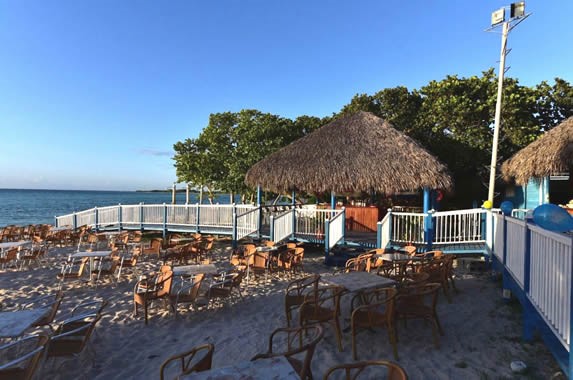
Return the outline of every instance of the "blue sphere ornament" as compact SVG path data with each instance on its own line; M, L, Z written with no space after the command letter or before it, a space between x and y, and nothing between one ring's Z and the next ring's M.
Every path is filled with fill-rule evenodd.
M510 201L504 201L500 204L500 208L503 214L507 216L510 216L512 211L514 207L512 202Z
M553 204L544 204L535 208L533 212L533 221L542 228L556 232L567 232L573 230L573 218L565 209Z

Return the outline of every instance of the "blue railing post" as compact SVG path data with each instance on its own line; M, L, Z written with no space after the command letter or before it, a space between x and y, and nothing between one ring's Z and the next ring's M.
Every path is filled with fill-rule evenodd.
M296 240L296 224L297 226L296 219L296 191L293 190L292 193L292 211L293 215L292 220L292 233L291 238L294 240Z
M434 237L434 215L433 217L434 212L433 210L429 210L426 217L425 221L426 229L426 236L427 250L432 250L433 241Z
M123 220L122 211L122 207L120 203L118 206L118 221L119 229L121 232L122 228L122 218Z
M200 210L201 208L199 203L197 203L196 206L197 207L196 214L196 233L200 233Z
M163 229L162 236L163 234L163 239L166 239L167 231L167 206L164 202L163 205Z
M346 222L345 207L342 207L342 227L342 238L341 240L342 244L345 244L345 240Z
M330 221L329 219L325 219L325 229L324 233L325 249L325 264L328 264L329 252L329 237Z
M270 240L274 242L275 241L274 230L274 215L271 214L270 219Z
M73 217L73 230L75 231L77 228L77 216L75 211L74 210Z
M376 248L382 248L382 222L378 220L377 225L376 244Z
M58 217L56 216L54 216L55 221L54 224L56 228L59 227L58 222Z
M570 312L570 317L569 342L573 342L573 285L573 281L570 281L570 298L569 302ZM569 379L573 379L573 349L569 349L568 368L567 375ZM573 260L571 260L571 267L569 273L573 273ZM573 243L572 241L570 256L573 257Z
M237 231L237 214L233 203L232 225L232 245L233 249L236 249L238 245L237 236L238 238Z
M257 228L257 238L259 239L261 238L262 222L263 215L262 208L262 189L260 185L258 185L257 188L257 205L259 210L259 214ZM270 239L273 241L275 240Z
M424 221L424 241L427 246L427 250L431 250L432 242L432 216L429 212L430 208L430 196L431 190L426 187L423 190L423 213L425 214Z
M94 207L95 217L95 228L96 232L99 231L99 219L98 208L96 207Z
M143 202L140 202L139 207L140 205L139 209L140 227L140 231L143 231L144 229L143 225L144 223L144 213Z

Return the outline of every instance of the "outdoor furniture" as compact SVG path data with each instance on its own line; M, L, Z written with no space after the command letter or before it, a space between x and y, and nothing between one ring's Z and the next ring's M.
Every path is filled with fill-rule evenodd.
M213 299L224 299L228 298L232 300L234 295L234 290L237 291L241 299L243 298L240 288L240 284L243 278L243 272L237 272L220 273L222 274L214 277L214 281L210 284L205 297L198 299L196 303L202 305L206 302L208 307Z
M173 279L173 273L170 266L163 265L161 269L160 273L150 278L145 278L138 281L135 286L134 291L134 316L138 316L138 306L144 306L145 323L147 326L148 320L148 309L153 301L158 300L166 299L170 296Z
M232 380L255 379L292 380L301 380L296 371L290 364L288 360L283 356L251 361L244 361L223 367L180 376L178 380L204 380L219 379Z
M339 351L342 351L342 333L339 320L340 310L340 298L343 290L338 286L319 288L314 294L308 295L300 307L299 312L299 325L304 326L317 323L320 324L328 322L332 324L334 328Z
M12 264L14 264L15 265L18 259L18 248L12 248L7 250L7 252L1 256L0 257L0 264L2 267L2 269L6 269L8 267Z
M96 314L83 315L71 318L62 322L56 330L55 334L50 338L50 342L48 346L46 355L47 359L67 358L69 360L75 359L81 355L86 347L98 321L101 319L101 314Z
M432 326L432 331L436 348L439 348L439 338L438 333L443 336L443 332L436 310L438 292L441 285L437 283L427 283L427 284L415 286L409 286L401 288L396 301L395 311L397 320L422 319L430 322Z
M12 311L8 311L0 312L0 338L15 338L20 336L30 327L39 321L50 312L50 308L39 308L35 309L31 309Z
M169 296L170 306L177 318L177 307L179 303L188 303L194 306L197 300L201 284L204 278L205 274L199 273L193 276L190 282L184 282L180 289L175 293L171 293Z
M37 369L39 362L49 338L44 335L32 335L19 340L14 341L0 347L0 357L5 359L0 361L0 380L32 380Z
M449 275L449 271L448 266L453 265L450 259L446 259L446 255L441 257L433 258L427 261L423 261L420 271L425 272L429 274L428 282L439 283L448 302L448 304L452 302L450 293L449 292L449 285L448 281Z
M110 277L112 284L115 277L117 283L119 279L119 273L116 278L115 273L120 266L121 262L121 258L118 256L112 256L110 260L99 260L98 267L91 272L92 275L96 275L96 287L99 282L101 277L104 276Z
M271 333L269 340L268 349L266 353L258 354L251 360L258 360L284 356L297 372L301 379L312 379L311 363L317 343L324 337L324 331L320 325L311 325L306 327L284 328L278 328ZM287 344L286 348L281 348L277 347L277 341L284 344L285 339Z
M182 277L187 276L191 276L196 275L201 273L210 275L218 273L217 267L213 264L193 264L195 265L175 266L172 267L173 275Z
M358 359L356 343L357 328L366 328L383 327L387 329L395 360L399 360L398 359L394 319L394 312L395 300L397 292L395 288L380 288L362 292L354 296L351 302L351 324L352 344L353 360Z
M160 257L163 241L163 239L159 238L154 238L150 241L150 245L148 247L144 247L142 251L143 256L144 255L154 255L158 258Z
M82 251L74 253L69 257L73 260L79 258L85 258L89 259L90 264L89 265L89 270L92 274L95 269L95 261L107 257L111 256L116 251L108 250L103 251Z
M328 369L323 378L323 380L332 380L342 378L346 380L355 380L361 378L366 379L370 379L374 378L378 379L395 380L407 380L408 377L404 369L396 363L384 360L378 360L374 361L366 361L337 365ZM343 373L343 378L338 374L341 372Z
M396 281L372 273L364 272L351 272L347 273L342 273L332 276L325 276L321 277L322 281L328 284L340 287L350 292L356 292L375 288L388 287L394 285Z
M54 295L50 295L38 298L34 300L29 301L21 306L21 310L24 310L31 306L38 309L40 304L42 308L48 309L48 312L37 321L32 324L32 326L43 326L50 325L53 321L55 317L60 306L64 296L63 292L60 290Z
M287 322L287 327L289 327L292 319L292 311L300 307L300 306L308 295L315 294L318 289L318 283L321 276L317 274L316 274L292 281L287 286L285 297L285 310Z
M160 369L160 380L172 379L172 376L166 377L171 366L172 369L174 364L177 368L176 377L193 373L204 371L211 369L214 346L213 344L206 344L197 346L186 352L172 356L163 362ZM177 365L178 362L181 365Z

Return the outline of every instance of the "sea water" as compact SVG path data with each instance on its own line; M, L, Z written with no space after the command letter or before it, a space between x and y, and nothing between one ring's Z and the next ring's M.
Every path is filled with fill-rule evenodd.
M0 228L7 225L54 224L55 216L63 215L96 207L101 207L121 204L126 205L143 203L148 204L171 204L172 192L146 192L124 191L88 191L66 190L39 190L17 189L0 189ZM229 204L229 195L219 195L214 201L221 204ZM185 192L178 192L176 198L178 204L185 204ZM189 202L195 204L198 200L198 194L191 192ZM205 196L204 202L208 202Z

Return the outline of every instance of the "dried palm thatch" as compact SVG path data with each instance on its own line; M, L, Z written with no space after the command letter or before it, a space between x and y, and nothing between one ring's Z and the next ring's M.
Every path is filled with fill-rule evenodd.
M322 127L310 134L271 154L250 168L245 179L246 184L252 186L260 185L265 189L276 192L282 192L294 190L309 192L328 192L375 191L389 194L405 191L413 191L424 187L449 190L453 185L445 165L423 148L419 143L395 129L388 123L373 114L365 112L359 112L352 115L340 118Z
M503 176L506 181L514 178L516 183L520 185L526 184L531 179L540 179L553 174L568 172L573 168L573 116L562 122L557 126L547 132L535 141L519 151L509 159L503 163L501 170Z

